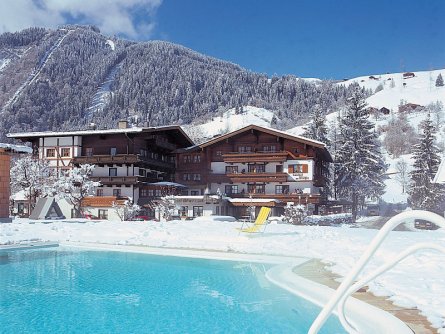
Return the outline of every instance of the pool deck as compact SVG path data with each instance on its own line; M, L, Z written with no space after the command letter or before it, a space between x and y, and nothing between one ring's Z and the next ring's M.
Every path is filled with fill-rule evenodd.
M39 242L38 241L34 242L24 243L18 244L0 245L0 251L7 251L20 250L33 249L40 248L57 247L60 245L59 244L55 242Z
M367 291L367 288L362 288L352 296L367 303L377 307L390 313L404 322L417 334L425 334L438 333L437 329L433 328L426 318L422 315L420 313L418 309L414 308L409 309L395 305L388 299L384 297L378 297ZM300 276L329 287L336 290L339 284L336 280L339 276L331 272L326 269L327 265L319 260L317 259L313 259L294 268L293 272Z

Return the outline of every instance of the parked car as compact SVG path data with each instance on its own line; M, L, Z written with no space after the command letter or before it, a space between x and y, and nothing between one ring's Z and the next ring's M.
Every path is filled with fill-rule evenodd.
M144 221L155 220L153 219L155 218L144 215L138 215L131 219L133 221Z
M429 221L420 219L416 219L415 222L415 228L420 229L426 229L431 230L439 228L433 223Z

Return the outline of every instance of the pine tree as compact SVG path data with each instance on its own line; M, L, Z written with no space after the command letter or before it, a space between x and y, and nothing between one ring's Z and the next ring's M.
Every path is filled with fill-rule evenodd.
M328 147L330 145L330 141L328 138L328 129L326 125L326 116L318 103L313 109L310 118L311 119L309 123L305 129L303 136L325 143Z
M326 123L326 116L322 109L320 105L316 104L314 107L311 114L311 119L309 123L305 129L303 136L325 143L328 148L330 145L330 141L328 137L328 129ZM330 181L331 177L331 172L328 164L322 162L324 161L319 160L322 173L324 178L325 184L323 188L323 195L329 196L332 194Z
M421 129L422 131L419 143L413 146L413 156L414 160L413 169L410 174L411 179L410 188L408 192L410 196L410 202L413 208L429 210L436 210L444 195L443 186L432 183L434 177L440 163L439 151L435 143L435 138L436 130L430 117L430 114L428 113L426 120L421 123Z
M437 77L435 85L436 87L440 87L444 86L444 83L441 73L439 73L438 77Z
M351 98L347 102L347 108L344 115L340 119L340 141L336 159L337 168L338 168L335 182L340 196L351 200L352 204L352 212L353 220L356 220L358 208L359 204L363 204L366 198L377 198L384 193L384 174L386 167L380 149L380 144L374 129L374 125L369 120L369 115L365 109L366 105L363 92L358 86L353 93Z

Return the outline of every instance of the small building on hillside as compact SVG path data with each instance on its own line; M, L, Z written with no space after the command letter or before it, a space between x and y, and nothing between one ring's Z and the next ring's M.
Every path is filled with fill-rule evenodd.
M406 72L404 73L403 74L403 79L407 79L415 77L415 73L411 72Z
M398 111L401 112L408 113L418 111L422 111L426 108L425 107L417 104L411 103L408 103L401 105L398 107Z

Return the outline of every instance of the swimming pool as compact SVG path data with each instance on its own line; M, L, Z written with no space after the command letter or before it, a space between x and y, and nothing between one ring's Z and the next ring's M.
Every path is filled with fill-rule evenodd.
M183 258L131 253L78 250L60 247L47 249L5 252L0 254L0 319L2 333L210 333L306 333L320 309L304 300L294 296L270 283L264 276L265 265L240 262ZM345 333L336 318L332 318L320 333Z

